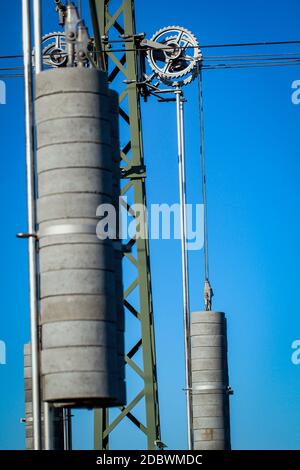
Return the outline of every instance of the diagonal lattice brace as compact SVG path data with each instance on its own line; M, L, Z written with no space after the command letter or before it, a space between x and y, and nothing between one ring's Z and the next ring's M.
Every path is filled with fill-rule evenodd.
M145 390L141 390L136 396L126 407L121 407L120 409L120 413L111 424L108 425L103 434L105 439L115 428L123 419L123 418L128 416L138 403L143 399L145 395ZM142 428L142 423L136 418L135 417L136 422L140 422L138 427Z

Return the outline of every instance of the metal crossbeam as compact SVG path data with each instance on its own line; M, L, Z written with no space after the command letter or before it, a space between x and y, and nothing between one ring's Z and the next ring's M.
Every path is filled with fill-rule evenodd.
M124 183L121 195L126 196L132 193L132 204L142 204L146 207L146 197L145 184L146 172L143 153L141 123L140 94L136 83L138 79L137 72L137 56L135 38L135 23L134 0L119 0L117 7L112 11L112 4L116 3L109 0L90 0L90 8L92 17L97 54L97 66L108 71L110 83L118 82L118 88L123 87L120 91L120 114L122 122L121 130L125 128L129 135L129 139L121 150ZM160 428L154 331L149 249L149 240L134 238L127 243L129 247L134 247L136 254L126 253L124 260L135 269L136 276L125 290L124 297L124 305L128 313L134 317L137 323L139 338L124 357L127 366L143 381L143 389L137 392L133 400L125 406L120 408L118 416L110 423L108 410L95 410L94 425L94 440L96 449L109 449L109 434L126 418L145 434L147 441L147 448L151 450L156 448L155 441L160 440ZM129 50L118 55L110 51L102 37L117 38L121 35L126 35L126 45ZM135 407L143 400L145 408L145 424L135 416ZM133 292L138 299L138 306L134 305L130 298ZM127 210L129 215L135 217L136 215L128 203ZM135 359L140 352L142 357L142 365ZM129 84L125 85L124 80Z

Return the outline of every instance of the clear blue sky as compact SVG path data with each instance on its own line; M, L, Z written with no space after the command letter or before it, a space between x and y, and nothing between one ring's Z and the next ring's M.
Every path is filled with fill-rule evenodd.
M204 73L204 81L211 265L211 278L215 292L215 308L225 311L228 315L230 383L236 393L231 400L232 444L234 449L300 449L300 368L291 363L291 342L300 338L299 303L299 138L300 107L291 104L291 83L300 77L300 67L266 69L209 71ZM24 448L24 430L18 419L23 416L23 345L29 338L26 242L16 240L15 233L26 228L25 163L23 117L23 85L21 79L7 79L7 105L0 107L1 168L0 172L1 210L0 244L2 268L0 272L1 300L0 337L7 345L7 366L0 366L0 449ZM137 29L150 35L163 26L178 24L191 29L202 44L237 42L300 40L299 20L300 6L296 0L195 1L161 0L159 4L149 0L136 0ZM154 241L151 245L152 267L162 432L163 441L171 448L180 449L186 447L182 314L181 295L180 242ZM147 189L149 203L178 202L176 142L176 125L173 105L160 105L151 100L143 108L144 145L148 174ZM194 83L187 91L187 141L189 202L201 201L200 190L196 88ZM0 55L21 53L21 0L1 4ZM191 257L191 301L193 311L202 308L202 253L193 253ZM92 447L92 430L91 413L81 412L75 416L75 444L78 449ZM143 445L129 425L113 437L114 448L134 448ZM44 1L45 11L44 32L57 30L56 17L51 11L52 2ZM276 49L263 48L258 51L269 53L297 51L300 47L283 46ZM231 53L227 50L205 51L212 55ZM254 49L233 50L233 53L258 52ZM8 61L1 60L1 67L9 66Z

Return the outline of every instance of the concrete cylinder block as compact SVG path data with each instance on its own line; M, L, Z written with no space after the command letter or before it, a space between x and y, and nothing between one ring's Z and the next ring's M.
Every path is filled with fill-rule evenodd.
M200 391L194 390L193 397L193 402L196 415L197 413L198 415L198 411L197 407L201 407L204 405L218 405L222 408L223 398L223 394L222 390L216 391L218 390L211 392L213 393L207 393L207 391Z
M200 429L195 432L194 438L196 442L199 441L224 441L225 437L225 433L224 429L212 429L208 428L208 429L203 428L205 429Z
M230 449L230 429L229 406L228 389L229 385L228 376L227 349L227 334L226 321L224 313L218 312L209 312L205 311L192 313L191 320L191 353L192 387L193 424L194 446L194 450L221 450Z
M103 320L107 322L113 322L116 327L116 320L115 303L114 298L106 294L100 295L73 294L46 298L41 301L41 309L43 312L43 324L60 321L67 321L82 320L82 312L86 312L85 321L99 321Z
M45 349L49 350L53 348L68 347L77 347L87 345L96 347L100 346L104 348L109 348L116 349L115 323L106 321L87 321L83 326L82 321L78 320L76 321L65 321L46 323L44 327L45 338L43 342Z
M63 145L53 142L51 146L39 149L39 154L40 158L37 162L37 170L38 174L56 169L73 168L91 168L103 170L112 171L112 160L107 151L111 146L108 142L101 144L94 142L80 142L76 141L68 144L68 146Z
M42 72L37 78L36 85L37 178L38 182L37 216L39 239L40 295L42 334L41 368L44 400L52 402L57 406L84 407L116 406L125 403L119 399L123 395L124 379L124 365L120 363L119 355L123 344L119 337L117 314L115 265L113 240L101 241L96 237L98 220L97 209L100 204L112 204L114 193L114 183L116 170L113 149L116 145L115 128L112 119L110 94L108 90L106 74L95 69L67 68Z
M203 450L214 451L227 450L227 449L224 445L224 440L210 440L212 441L204 440L206 441L203 440L199 441L195 441L194 445L194 449L197 450Z
M79 192L99 194L99 188L101 188L101 194L108 196L111 196L112 178L112 174L110 171L96 168L88 168L84 170L80 168L65 168L61 169L55 169L44 172L39 175L39 196L41 197L70 192L71 194Z
M192 379L195 384L220 384L221 387L224 383L225 379L224 375L224 371L223 369L215 370L217 369L214 369L210 370L204 370L192 371Z

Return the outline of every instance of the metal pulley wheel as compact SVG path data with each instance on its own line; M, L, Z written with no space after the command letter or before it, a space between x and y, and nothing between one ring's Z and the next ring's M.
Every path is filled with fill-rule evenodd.
M199 69L198 64L202 60L202 56L198 42L196 38L191 32L184 28L177 26L171 26L162 29L155 33L151 40L147 42L148 49L147 56L149 64L156 77L168 85L173 86L179 86L186 85L192 81L197 75Z
M51 67L65 67L67 63L67 57L66 42L65 33L59 32L53 32L46 35L42 37L43 53L43 62L46 66Z

